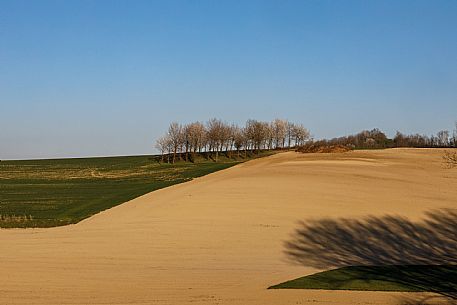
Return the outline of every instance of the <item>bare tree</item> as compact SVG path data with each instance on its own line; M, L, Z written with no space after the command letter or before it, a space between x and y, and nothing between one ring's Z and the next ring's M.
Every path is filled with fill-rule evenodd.
M243 129L237 126L235 126L233 132L233 139L234 147L236 148L238 157L240 156L240 150L245 144L245 135Z
M164 162L164 155L168 150L170 145L170 141L168 137L166 136L161 136L156 142L155 146L161 153L161 162Z
M305 141L309 139L310 135L309 131L301 124L294 124L292 130L292 135L294 138L294 142L295 146L297 146L304 145Z
M228 152L230 148L231 145L232 133L231 125L229 125L223 122L221 126L220 136L221 148L220 147L221 152L223 151Z
M223 133L224 123L220 120L214 118L210 120L209 120L207 124L207 135L209 143L209 150L215 152L215 159L216 163L218 161L219 151L222 147L223 143Z
M231 158L231 154L233 150L235 143L235 138L237 130L238 127L234 124L229 125L231 126L227 126L227 137L226 150L229 158Z
M272 122L270 123L264 123L265 141L265 145L267 149L272 149L275 141L275 136L274 123Z
M258 152L262 147L262 146L265 142L266 134L267 132L265 127L265 123L255 120L250 119L246 123L246 132L248 137L252 144L253 148L254 149Z
M173 151L173 156L172 163L175 163L176 159L176 155L178 151L178 150L182 144L182 137L183 133L182 130L182 126L176 122L172 122L169 127L168 131L168 135Z
M190 132L189 127L190 129L190 124L187 124L182 127L182 143L181 143L184 147L184 159L187 163L188 159L188 155L190 148ZM181 150L181 154L183 152L182 148Z
M249 119L250 120L246 121L244 130L246 139L246 147L254 146L254 128L255 120Z
M287 121L287 125L286 134L288 141L288 148L292 147L291 146L291 142L293 135L293 133L295 125L294 123Z
M449 131L445 130L441 130L443 131L439 131L437 134L438 141L440 146L448 146L449 142Z
M279 119L275 119L273 122L273 130L274 136L275 144L275 148L284 147L287 133L287 121Z
M242 127L242 131L244 143L243 145L244 147L244 157L247 158L247 150L251 148L252 144L250 136L250 132L247 127L243 128Z
M206 130L204 125L199 122L195 122L188 125L186 130L187 132L187 136L189 143L189 150L190 150L194 153L198 152L196 151L201 151L204 145L204 142Z

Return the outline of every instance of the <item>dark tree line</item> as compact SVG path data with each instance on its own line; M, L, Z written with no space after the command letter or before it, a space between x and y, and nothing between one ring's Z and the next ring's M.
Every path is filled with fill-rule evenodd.
M328 140L321 140L314 143L319 144L323 146L345 146L352 149L375 148L382 148L393 147L393 140L388 138L383 132L378 129L374 129L369 131L367 130L363 131L358 134L335 138Z
M368 149L402 147L429 148L457 148L457 122L455 128L452 134L449 131L445 130L440 131L435 135L430 136L417 134L404 134L398 131L393 139L387 137L385 133L378 129L366 130L356 134L327 140L320 140L312 143L315 145L328 146L341 145L353 149Z
M161 160L174 163L178 158L187 161L196 153L213 153L217 162L220 153L223 152L227 153L229 157L235 152L239 157L242 152L246 158L247 151L254 151L296 147L304 144L310 137L310 133L303 125L290 122L285 120L277 119L271 122L266 122L254 120L248 120L243 127L234 124L230 124L218 119L212 119L205 123L199 122L195 122L187 124L181 124L174 122L170 124L167 133L156 141L156 147L161 153Z
M455 127L455 128L452 134L446 130L439 131L436 135L431 135L431 136L415 134L407 135L398 132L393 140L395 147L441 147L445 148L450 147L457 147L457 121Z

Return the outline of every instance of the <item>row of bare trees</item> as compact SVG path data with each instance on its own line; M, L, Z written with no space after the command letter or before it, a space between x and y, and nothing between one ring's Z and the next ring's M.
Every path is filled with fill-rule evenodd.
M249 119L244 126L239 126L235 124L229 124L221 120L214 118L205 123L199 122L195 122L187 124L181 124L173 121L169 126L167 133L156 141L156 148L161 152L161 156L162 163L167 157L167 161L173 163L183 155L185 161L189 161L189 156L196 153L206 152L210 152L214 153L216 162L221 152L226 152L230 158L232 153L236 152L239 157L243 150L246 158L247 151L258 151L264 149L270 149L289 148L303 145L310 137L310 133L303 125L290 122L286 120L276 119L271 122L266 122Z

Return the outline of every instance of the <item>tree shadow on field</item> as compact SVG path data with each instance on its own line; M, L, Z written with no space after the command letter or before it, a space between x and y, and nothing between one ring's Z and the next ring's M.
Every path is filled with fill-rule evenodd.
M400 284L414 289L431 291L447 298L448 304L456 304L457 296L457 210L450 209L427 212L426 217L422 222L413 222L403 217L397 216L371 217L360 219L323 219L300 222L291 239L285 243L287 257L293 262L309 267L320 269L327 269L354 266L381 266L378 270L383 270L382 266L388 266L396 271L369 275L375 279ZM424 304L429 301L425 299L404 300L403 304Z
M400 298L399 299L398 305L432 305L436 304L443 305L455 305L457 304L456 300L449 297L437 295L427 295L425 296L404 296Z

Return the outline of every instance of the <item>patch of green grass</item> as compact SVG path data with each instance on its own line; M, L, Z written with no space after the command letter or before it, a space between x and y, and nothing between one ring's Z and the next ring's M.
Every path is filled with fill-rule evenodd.
M115 157L36 160L6 161L0 162L0 227L6 228L21 227L52 227L76 223L99 212L117 205L152 191L185 181L230 167L246 160L270 154L272 152L262 152L258 154L249 153L246 159L242 158L243 154L239 157L229 156L223 154L218 158L218 162L214 162L214 157L209 155L194 155L194 163L188 162L179 162L172 164L157 162L160 158L156 156L137 156Z
M457 265L403 265L401 266L351 266L318 273L289 281L273 286L268 289L311 289L344 290L379 291L423 292L457 292Z

